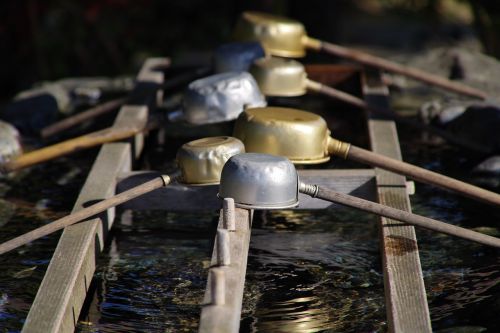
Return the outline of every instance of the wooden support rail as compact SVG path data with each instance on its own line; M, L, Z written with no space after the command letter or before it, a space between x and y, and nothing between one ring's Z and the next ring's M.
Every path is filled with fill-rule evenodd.
M141 210L148 209L178 211L212 211L220 208L222 204L221 200L217 198L218 185L210 186L186 186L181 184L173 183L168 186L127 202L121 206L125 209ZM370 169L332 170L299 170L299 176L302 181L323 186L327 188L373 201L376 201L374 170ZM120 175L117 184L117 194L158 176L159 172L149 171L136 171ZM340 206L299 193L299 206L294 209L313 209L336 208Z
M73 332L77 323L78 318L94 273L97 256L104 246L107 232L112 225L114 218L114 209L109 209L106 213L78 224L65 228L31 308L23 328L23 332ZM106 144L102 147L76 202L73 211L81 210L88 202L104 199L111 196L115 193L117 174L130 171L134 159L142 150L143 139L142 134L138 134L126 143L114 143ZM154 106L158 97L157 89L163 81L163 75L154 72L161 64L168 65L168 59L156 58L145 63L141 71L136 84L134 105L126 105L122 107L114 123L115 128L133 123L139 126L145 127L148 116L148 109L147 105Z
M380 231L381 251L383 267L387 317L390 332L432 332L431 325L417 242L414 228L398 221L380 217ZM405 177L381 169L375 168L378 203L411 212L411 207L406 187L406 181ZM394 122L389 120L378 119L373 115L369 115L368 127L372 150L377 153L383 154L396 159L402 159L396 128ZM382 84L379 73L368 73L363 82L363 94L367 103L374 107L388 108L388 88Z
M252 218L253 212L249 210L237 208L234 210L235 222L235 231L228 231L224 222L224 213L221 209L218 227L218 231L211 260L211 266L208 277L207 286L203 303L199 327L199 333L230 333L239 331L242 303L249 245L250 239ZM223 237L229 249L223 250L220 242ZM224 256L221 251L228 251Z

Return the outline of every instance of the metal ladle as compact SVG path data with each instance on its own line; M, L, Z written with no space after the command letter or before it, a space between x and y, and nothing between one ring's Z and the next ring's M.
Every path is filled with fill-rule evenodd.
M260 42L236 42L224 44L215 49L213 57L213 67L215 73L231 72L236 71L247 71L251 65L255 60L265 56L265 52Z
M222 171L218 197L225 198L233 198L236 206L251 209L277 209L290 208L299 204L298 197L299 192L317 198L357 209L442 233L462 238L500 249L500 239L487 235L429 218L386 206L370 201L344 194L315 185L305 184L299 181L298 174L294 166L287 158L283 157L265 154L246 153L231 157L226 163Z
M414 79L458 93L483 99L487 98L486 93L477 89L455 82L449 80L418 69L406 66L378 57L359 51L315 39L307 36L304 26L300 22L284 17L258 12L247 11L242 14L235 28L234 35L237 40L246 41L260 41L268 53L274 55L284 57L304 57L306 49L325 52L329 54L355 61L363 64L410 77Z
M196 186L218 184L220 181L220 177L224 164L231 156L245 152L243 143L237 139L232 137L210 137L189 142L183 145L179 150L177 156L177 161L180 172L180 177L176 174L170 175L162 175L154 179L109 198L87 207L77 212L64 217L1 244L0 245L0 255L61 229L90 217L149 192L166 186L176 179L186 185Z
M253 63L249 70L257 82L262 93L268 96L300 96L304 95L309 91L316 92L372 112L376 114L383 115L399 123L407 125L440 136L449 142L468 149L482 153L490 153L484 146L463 139L444 130L401 117L388 109L370 107L364 100L352 95L307 78L307 74L303 65L297 60L274 57L259 58Z
M186 90L180 119L191 125L199 126L231 121L237 118L245 107L257 107L266 105L266 101L253 77L248 72L231 72L214 75L197 80L189 84ZM93 132L27 153L13 158L0 165L0 171L6 173L18 170L78 151L110 142L127 139L145 130L136 124L125 124L119 128L111 127ZM151 121L146 131L161 125Z
M294 164L314 164L328 161L331 155L337 156L384 169L406 176L415 180L434 185L450 190L462 195L500 207L500 195L472 185L401 161L354 146L331 137L325 120L316 114L291 108L271 107L246 109L236 121L233 136L240 139L244 144L247 152L264 153L288 157Z

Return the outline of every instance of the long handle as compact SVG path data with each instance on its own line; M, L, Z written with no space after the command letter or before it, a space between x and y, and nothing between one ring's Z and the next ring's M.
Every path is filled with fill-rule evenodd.
M456 226L436 220L383 205L370 201L337 192L314 185L303 184L299 187L301 192L317 198L336 203L368 212L424 228L446 234L458 237L493 247L500 248L500 239L464 228Z
M71 139L24 154L0 166L1 172L9 172L27 167L81 150L102 144L132 137L133 136L141 131L141 129L137 127L129 127L115 128L111 127L109 128L97 131Z
M382 69L391 72L399 74L445 89L458 93L482 99L487 99L487 94L482 91L447 79L418 69L403 65L360 51L334 44L310 38L306 38L305 43L306 47L313 49L358 62L362 64Z
M65 130L83 122L94 118L101 115L112 111L116 109L125 103L127 99L125 98L118 98L113 100L100 104L85 111L79 113L73 116L68 117L60 121L46 127L41 130L40 135L44 139L59 133Z
M0 245L0 255L61 229L102 212L110 208L118 205L159 188L166 186L171 182L170 176L164 175L132 188L124 192L85 208L77 212L59 219L55 221L17 237L1 244Z
M415 180L444 188L473 199L497 206L500 206L500 194L492 192L470 184L421 168L405 162L390 158L386 156L379 154L351 145L345 143L335 139L331 139L328 148L331 154L387 170L406 176Z
M106 113L110 112L124 104L128 99L124 97L115 99L96 106L87 110L59 121L42 129L40 133L41 137L45 139L83 122L89 120ZM210 71L210 67L202 67L177 75L165 81L159 88L167 90L170 89L174 89L184 85L200 77L206 76Z
M373 113L385 116L401 124L404 124L412 127L441 137L450 143L454 144L478 153L485 154L491 153L490 150L483 146L463 139L444 130L402 117L387 109L371 107L363 100L355 96L315 81L306 79L306 85L309 90L320 93L335 99L340 100L348 104L373 112Z

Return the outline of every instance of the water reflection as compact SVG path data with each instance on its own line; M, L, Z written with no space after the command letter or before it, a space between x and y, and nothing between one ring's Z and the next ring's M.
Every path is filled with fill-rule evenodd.
M349 220L357 215L362 221L366 218L350 211L339 215L338 211L320 212L289 211L285 212L268 212L256 217L253 230L247 278L248 294L244 297L253 301L253 309L247 309L242 324L242 331L275 332L313 332L326 331L359 332L360 330L381 331L385 329L384 297L382 277L379 268L378 250L375 230L369 224L356 226ZM279 228L286 223L289 228ZM243 307L252 307L249 303ZM288 230L295 229L293 233Z

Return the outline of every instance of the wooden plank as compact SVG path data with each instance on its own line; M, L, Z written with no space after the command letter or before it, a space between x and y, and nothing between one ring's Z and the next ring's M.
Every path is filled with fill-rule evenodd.
M114 220L114 209L110 209L98 219L94 219L65 228L31 308L22 332L40 332L41 327L43 332L68 332L74 330L77 320L95 269L95 262L97 255L102 249L106 235ZM132 154L131 144L125 143L112 143L102 147L76 202L74 207L73 212L81 209L90 202L107 198L114 195L116 186L116 177L119 173L131 170ZM116 119L113 127L119 127L132 123L144 127L147 121L147 107L135 106L123 106ZM142 145L142 140L134 138L133 142ZM140 145L132 150L137 151L142 149Z
M43 280L40 286L23 328L23 332L73 332L95 269L96 256L103 246L106 232L111 226L114 218L114 210L110 209L98 218L93 219L65 228ZM114 143L103 146L93 166L74 207L73 212L82 209L87 202L104 199L114 194L116 175L130 168L130 148L128 143Z
M384 218L380 218L380 233L388 325L391 332L432 332L430 318L415 232L414 227L406 225L397 221ZM402 176L376 168L377 191L379 202L392 207L411 212L411 207L406 188L406 179ZM401 153L395 124L391 121L370 116L368 123L369 134L373 151L401 160ZM363 85L363 90L366 101L371 105L379 107L388 107L388 90L381 82L379 74L368 74Z
M218 266L218 248L216 244L219 240L216 238L211 261L211 270L215 269L221 269L224 273L225 290L224 305L217 305L211 304L212 297L211 282L212 276L210 273L207 282L207 286L201 312L199 328L199 332L204 333L212 332L215 333L221 333L238 332L240 323L245 278L251 230L252 214L250 210L235 208L236 226L236 230L229 232L230 244L230 265L224 266ZM222 213L221 209L218 228L223 228Z
M105 241L106 235L114 220L114 209L111 209L97 217L66 228L61 237L27 318L23 328L23 332L73 332L76 324L94 272L97 255L101 251ZM114 195L116 187L116 178L119 173L130 171L132 162L142 149L143 137L139 134L130 140L130 143L115 143L107 144L102 147L76 202L73 211L81 209L90 202L107 198ZM122 107L112 127L122 127L132 123L145 128L148 116L148 108L145 103L150 104L150 96L154 96L153 100L157 99L157 85L163 80L163 74L152 78L156 86L143 86L137 84L134 90L143 98L142 103L140 99L135 100L137 106L127 105ZM146 62L138 78L138 84L150 79L149 73L155 69L151 63Z
M221 200L217 198L218 185L208 186L187 186L174 183L165 188L159 189L128 202L120 207L126 209L141 210L148 209L177 211L212 211L221 207ZM299 170L300 179L310 184L317 184L344 193L348 193L369 200L376 200L375 189L374 171L370 169L361 169L357 170ZM120 175L117 184L117 194L158 176L159 172L149 171L139 171ZM299 198L300 204L296 209L312 209L339 208L335 204L300 194Z

